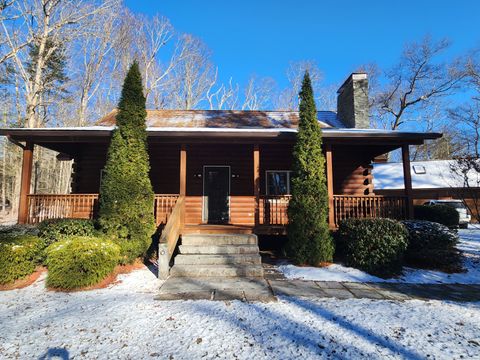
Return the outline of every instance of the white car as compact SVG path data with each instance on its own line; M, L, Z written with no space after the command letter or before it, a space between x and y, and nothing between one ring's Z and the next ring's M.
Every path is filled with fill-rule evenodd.
M471 216L467 208L464 204L462 200L450 199L452 200L430 200L423 205L445 205L454 208L459 214L459 226L462 228L467 228L471 220Z

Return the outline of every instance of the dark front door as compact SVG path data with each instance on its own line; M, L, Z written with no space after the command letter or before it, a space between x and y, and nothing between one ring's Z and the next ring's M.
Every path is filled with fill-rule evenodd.
M230 168L226 166L204 166L204 221L211 224L225 224L229 222L229 206L230 184Z

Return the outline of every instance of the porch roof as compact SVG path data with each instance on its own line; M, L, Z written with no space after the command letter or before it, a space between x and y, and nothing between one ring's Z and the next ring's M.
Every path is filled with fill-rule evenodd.
M217 138L221 137L232 138L277 138L294 139L297 132L297 128L233 128L181 127L147 127L148 137L202 138L208 137ZM8 136L18 141L33 141L37 140L42 141L49 139L56 142L61 142L80 141L95 138L109 138L116 126L90 126L88 127L30 128L0 128L0 135ZM322 131L324 139L375 139L413 141L421 141L440 138L443 134L431 132L421 132L371 129L335 128L324 128Z

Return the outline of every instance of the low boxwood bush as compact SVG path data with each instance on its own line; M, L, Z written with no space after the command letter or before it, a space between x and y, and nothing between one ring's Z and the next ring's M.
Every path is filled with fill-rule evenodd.
M0 237L4 237L6 236L11 237L15 237L25 235L34 235L34 236L38 235L38 230L37 226L28 224L17 224L13 225L0 225Z
M35 271L36 266L42 263L45 246L44 240L36 236L27 234L11 236L3 234L0 237L0 284L5 284L24 277L31 274Z
M348 219L340 223L337 235L337 238L344 253L346 265L351 266L376 275L383 276L390 276L399 273L402 268L403 255L407 247L407 238L408 234L405 228L400 222L389 219Z
M72 289L90 286L98 283L110 274L118 263L120 254L120 250L118 246L111 241L101 238L91 237L71 236L50 245L46 250L47 256L46 262L48 269L47 286L55 288L68 289Z
M414 218L417 220L422 220L439 223L444 225L450 228L457 228L459 225L459 214L454 208L444 205L439 204L437 205L418 205L414 206Z
M409 244L405 254L405 258L408 264L415 267L440 270L450 272L457 272L462 270L462 266L461 253L456 248L459 238L457 234L444 225L435 222L415 220L403 221L408 233Z
M123 239L119 239L114 242L120 247L120 258L119 262L121 265L130 264L134 262L137 258L142 257L145 253L145 245L143 241L139 241Z
M145 241L140 240L136 239L130 239L120 238L114 235L109 235L102 233L98 232L97 237L110 241L117 245L120 249L119 264L122 265L130 264L134 263L137 259L145 256L148 249L148 246Z
M50 219L42 222L38 225L39 236L43 238L48 245L65 237L74 236L85 236L90 237L95 235L95 228L92 220L84 219Z

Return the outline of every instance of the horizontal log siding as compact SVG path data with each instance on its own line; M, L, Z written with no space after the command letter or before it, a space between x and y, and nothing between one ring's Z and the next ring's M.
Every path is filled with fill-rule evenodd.
M332 151L333 159L333 168L334 194L351 195L373 195L373 180L371 172L372 167L371 163L373 159L371 152L363 150L361 147L338 146L334 146Z
M203 188L203 165L231 165L231 174L239 176L231 179L231 205L230 220L231 224L253 225L255 202L253 184L253 144L187 144L187 173L186 177L187 191L185 200L186 224L202 224ZM334 194L359 195L373 194L373 182L370 165L374 155L378 155L378 148L343 145L333 145ZM180 183L179 165L180 159L180 144L151 143L149 147L151 170L150 175L154 192L162 194L178 194ZM90 144L81 148L75 157L75 164L72 189L74 193L98 193L100 185L100 174L105 165L108 146L100 144ZM266 195L265 170L291 170L293 144L260 144L260 195ZM266 217L265 210L262 205L262 218ZM277 222L284 222L284 215L281 215L282 220ZM195 176L200 173L202 177Z
M180 182L180 145L172 144L149 144L150 164L150 176L154 192L156 193L169 194L175 194L179 192ZM188 161L188 155L187 157L187 163Z
M172 144L156 144L149 144L150 164L150 176L152 183L154 193L175 194L179 192L179 157L180 145ZM108 147L97 144L90 144L89 146L83 147L75 158L72 188L74 193L98 193L100 188L100 174L106 163Z
M231 175L237 176L231 178L230 199L230 223L241 225L254 225L253 172L253 145L189 145L187 148L187 185L186 208L186 224L202 224L203 190L203 166L214 165L231 166ZM201 177L197 177L198 173L202 175Z
M83 146L74 159L74 169L72 177L72 189L74 193L82 194L91 193L99 193L100 185L101 172L105 165L108 148L106 145L98 144L90 144L87 146Z

